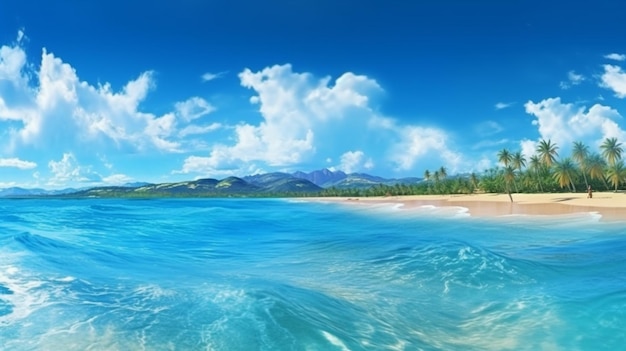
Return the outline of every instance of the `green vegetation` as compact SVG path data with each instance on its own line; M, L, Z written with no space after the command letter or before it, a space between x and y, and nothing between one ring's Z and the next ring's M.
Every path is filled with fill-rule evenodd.
M622 160L623 148L616 138L607 138L600 146L600 153L590 151L589 147L581 142L574 142L571 157L559 158L558 151L559 147L550 140L542 140L537 144L536 153L526 159L521 151L511 152L505 148L499 151L496 156L500 165L486 170L481 174L474 173L450 176L444 166L434 171L424 170L423 179L413 178L406 178L394 184L385 179L364 174L350 175L334 186L322 188L308 180L295 177L286 173L272 173L250 176L244 178L230 177L222 180L206 179L175 183L151 184L138 187L99 187L63 195L58 195L54 197L101 197L124 198L197 197L357 197L441 194L505 193L513 200L512 193L559 192L575 192L579 189L586 189L589 185L594 189L602 189L618 191L626 186L626 167Z
M574 143L571 157L559 158L559 147L550 140L542 140L538 143L535 154L526 159L521 151L511 152L506 149L500 150L496 156L501 166L485 170L482 175L473 174L449 177L444 166L433 172L425 169L423 181L412 184L398 184L394 186L378 185L365 190L328 188L321 192L320 196L385 196L439 194L507 193L513 202L512 193L559 192L575 192L579 189L587 189L589 185L594 189L609 189L609 183L613 186L613 190L617 191L626 185L626 167L622 161L623 147L615 138L607 138L600 147L601 154L591 152L588 146L578 141Z
M589 185L594 189L609 188L609 181L616 192L626 184L626 169L622 161L623 148L616 138L607 138L600 147L602 154L592 153L587 145L578 141L573 143L572 156L559 159L558 151L559 147L550 140L542 140L537 144L536 154L530 156L527 168L525 160L521 152L512 153L505 149L498 152L497 157L503 168L495 168L485 171L479 182L481 191L492 193L511 192L511 183L517 192L559 192L568 191L575 192L579 189L586 189Z

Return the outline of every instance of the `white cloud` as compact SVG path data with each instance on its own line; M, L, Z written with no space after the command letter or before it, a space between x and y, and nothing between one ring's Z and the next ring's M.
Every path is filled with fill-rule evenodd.
M133 178L123 174L115 174L102 178L102 182L105 184L110 185L123 185L133 181L134 180Z
M214 80L221 77L227 73L228 72L222 71L224 72L212 73L208 72L203 74L201 77L204 82L206 82Z
M119 94L111 91L110 85L106 84L97 88L79 80L74 68L44 49L42 53L41 65L37 75L39 85L34 89L23 89L22 94L31 95L27 100L32 103L10 109L0 103L0 109L8 110L9 114L19 114L23 126L14 136L13 144L33 145L48 148L51 144L66 149L70 146L90 141L112 140L116 146L123 142L128 146L141 148L149 146L171 149L172 145L164 139L172 133L163 133L163 129L153 127L157 125L162 125L171 118L167 115L160 117L139 111L138 107L154 84L151 71L141 74L138 78L127 83ZM65 127L58 128L59 124ZM14 73L12 79L16 79Z
M217 109L205 100L199 97L193 97L183 102L176 103L175 108L179 116L184 120L188 122L196 119L206 115L216 110Z
M399 170L410 170L420 158L433 153L438 154L452 172L457 171L461 161L461 155L450 150L447 145L448 141L448 135L442 130L434 128L429 128L412 126L403 128L400 134L401 140L395 147L393 158Z
M132 152L146 152L156 150L164 152L180 152L185 145L192 145L194 141L180 139L197 134L201 130L207 130L205 126L195 126L194 121L214 111L215 107L201 97L192 97L176 104L173 111L159 115L142 111L141 106L151 90L156 86L153 72L148 71L129 81L118 91L114 91L109 83L95 86L81 80L72 66L43 48L41 56L41 64L37 66L28 64L26 54L20 44L25 36L20 31L16 45L0 47L0 122L10 120L13 124L0 144L9 152L15 153L19 149L25 147L59 153L71 150L77 155L84 151L104 152L111 149Z
M507 108L513 105L515 103L511 103L499 102L494 105L494 106L496 110L499 110Z
M218 164L219 158L196 156L190 156L185 159L181 170L174 171L173 174L198 174L202 176L207 176L219 178L230 176L240 176L243 174L255 174L262 173L261 169L253 163L243 164L232 162L228 165Z
M615 121L622 118L616 110L600 104L595 104L588 109L584 107L577 107L573 104L562 103L560 98L549 98L536 103L530 101L525 104L526 112L536 117L532 124L537 126L541 139L549 139L562 149L569 150L574 141L598 144L607 137L615 137L621 140L625 140L626 134ZM526 152L530 152L531 146L530 141L523 141L521 146Z
M579 85L581 83L586 79L583 75L579 74L578 75L574 70L568 72L568 80L566 81L561 81L560 84L561 89L568 89L573 86Z
M312 155L315 151L314 141L315 133L314 129L319 129L326 121L343 119L350 109L367 109L368 92L381 89L377 83L369 78L348 73L341 76L335 81L333 86L329 86L330 78L316 79L310 74L293 72L290 65L276 65L255 73L246 68L239 76L242 86L254 90L257 94L250 102L258 104L262 120L258 125L240 124L234 127L234 145L215 144L209 157L194 157L185 162L182 171L213 172L224 167L228 168L238 164L260 161L272 166L287 166L295 164Z
M369 158L366 159L363 151L358 150L356 151L349 151L340 156L340 160L341 164L335 168L349 174L364 170L368 170L374 167L373 159Z
M17 186L17 183L13 182L0 182L0 189L8 188Z
M223 126L219 123L213 123L211 124L202 126L198 125L191 125L186 127L181 130L180 129L179 136L181 137L185 137L189 135L204 134L220 129Z
M19 29L21 30L18 30L16 41L19 43L26 38L25 33L23 29Z
M17 168L23 170L32 169L37 167L37 164L33 162L21 160L17 158L0 158L0 167L10 167Z
M493 164L492 157L483 157L471 167L467 169L469 172L473 172L480 173L493 167Z
M600 86L606 88L613 90L616 96L620 98L626 98L626 72L622 71L621 67L607 64L603 66L605 71L601 77L601 82Z
M22 70L26 64L26 53L22 48L18 46L13 47L3 46L0 49L0 81L4 80L15 83L20 83L26 78L22 74Z
M74 155L71 153L64 153L61 160L57 161L52 160L47 164L53 176L49 180L49 185L57 186L75 182L82 183L90 183L99 182L103 179L100 175L92 171L90 167L80 166Z
M409 171L421 157L433 158L432 151L451 168L459 164L459 155L450 150L445 141L448 135L440 129L401 125L393 118L380 116L372 107L375 98L383 91L376 81L368 77L348 72L343 74L334 81L329 77L318 79L309 73L298 73L293 71L290 64L269 67L257 72L246 69L239 74L241 85L254 91L255 95L250 98L250 103L257 105L262 119L258 124L242 123L235 126L231 144L219 143L213 145L210 154L206 156L193 155L186 159L179 173L196 173L204 175L222 174L236 169L241 174L249 165L259 163L274 166L288 167L311 159L315 155L340 157L344 169L366 169L374 167L374 156L382 160L379 164L387 164L401 171ZM340 150L362 150L366 147L376 150L377 155L370 155L367 159L356 151L343 151L341 155L331 155ZM435 141L434 133L440 138Z
M622 54L615 53L611 53L604 56L604 58L612 60L621 61L625 61L626 59L626 55Z
M536 149L537 149L538 141L531 140L527 139L523 139L520 143L521 152L527 160L527 165L529 162L529 158L534 155L537 154ZM562 146L560 145L556 145L560 147ZM559 151L558 149L557 152Z

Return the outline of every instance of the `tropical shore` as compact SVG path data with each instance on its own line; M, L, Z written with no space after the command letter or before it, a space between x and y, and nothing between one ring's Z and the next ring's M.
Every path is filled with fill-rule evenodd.
M342 202L353 204L371 205L387 203L402 204L404 209L409 209L427 205L440 206L453 206L467 208L471 216L478 217L493 217L511 215L559 215L589 212L597 212L602 216L602 220L626 220L626 193L620 192L594 192L592 198L587 198L587 193L551 193L529 194L512 194L513 201L512 203L507 194L438 195L393 196L389 197L316 198L317 200Z

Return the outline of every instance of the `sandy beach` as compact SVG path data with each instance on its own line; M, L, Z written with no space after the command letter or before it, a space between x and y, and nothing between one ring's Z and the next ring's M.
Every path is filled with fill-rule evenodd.
M325 201L338 201L359 204L402 203L406 209L427 205L442 206L458 206L467 208L471 215L477 217L491 217L520 214L531 215L557 215L587 212L596 212L602 215L602 220L626 220L626 193L620 192L594 192L592 198L587 198L587 193L552 193L530 194L513 194L513 203L506 194L441 195L425 195L385 197L319 198Z

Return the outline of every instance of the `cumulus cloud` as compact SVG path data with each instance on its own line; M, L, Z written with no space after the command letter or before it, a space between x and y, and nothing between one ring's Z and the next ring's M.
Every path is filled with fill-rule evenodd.
M522 155L528 160L533 155L537 154L536 150L538 145L538 141L534 140L524 139L520 142L520 147ZM559 146L560 148L560 145L556 145Z
M601 87L603 87L612 90L615 94L616 97L622 98L626 97L626 73L618 66L610 65L606 64L608 65L604 65L604 72L601 77Z
M412 169L417 161L421 158L431 153L435 153L439 154L448 167L453 171L457 169L461 161L461 155L450 150L447 145L448 137L444 131L434 128L428 128L412 126L403 128L400 133L401 141L395 146L395 150L393 158L399 170L407 170Z
M154 150L165 152L180 152L187 141L180 139L197 133L204 126L195 124L196 120L216 110L214 106L202 98L193 97L175 104L173 111L159 115L143 111L141 106L148 95L157 85L152 71L147 71L130 80L119 90L114 90L109 83L94 85L80 79L72 66L43 48L39 66L29 64L20 39L12 46L0 46L0 123L7 121L11 123L7 137L0 142L5 149L14 152L23 146L54 152L72 150L75 154L88 149L89 144L101 151L107 149L122 150L130 152ZM24 38L21 31L18 37Z
M0 158L0 167L8 167L17 168L22 170L26 170L36 168L37 164L33 162L27 161L22 160L18 158Z
M18 84L23 82L26 78L23 74L22 70L26 64L26 52L19 46L12 47L3 45L0 49L0 81L3 80Z
M242 86L251 89L256 93L250 102L258 105L262 121L257 125L243 123L234 127L234 145L216 144L208 157L194 156L185 161L182 171L186 173L193 171L215 172L224 167L232 167L236 164L248 163L257 161L273 166L287 166L295 164L312 155L315 151L314 141L316 129L322 128L322 124L343 119L354 110L368 110L369 92L381 90L376 82L366 77L348 73L341 76L331 84L330 78L316 79L311 74L292 72L291 64L268 67L256 73L247 68L239 74Z
M617 61L625 61L626 59L626 55L622 54L615 53L611 53L604 56L604 58Z
M52 176L48 180L47 185L55 187L65 186L77 183L87 186L120 185L133 181L132 177L119 173L115 173L107 176L103 176L93 169L91 165L84 165L80 164L76 156L72 152L68 152L63 154L60 160L52 160L48 162L48 167ZM35 173L34 177L39 180L41 177L39 173ZM106 166L110 170L112 165Z
M371 158L366 158L364 152L360 150L355 151L349 151L340 156L340 160L341 164L338 166L336 168L348 174L373 168L374 164Z
M49 185L57 186L66 184L71 182L88 183L100 182L103 178L91 169L91 167L85 167L80 165L72 153L64 153L60 161L56 161L52 160L47 164L51 172L52 176L49 181Z
M561 89L568 89L581 83L585 80L584 76L580 74L578 74L574 71L569 71L568 74L568 80L566 81L561 81L560 84Z
M350 170L373 168L375 156L371 155L366 158L360 150L374 147L378 152L376 164L385 164L399 171L409 171L420 158L435 154L450 166L458 163L459 156L450 150L445 141L448 135L440 129L403 125L393 118L380 116L374 108L376 99L383 91L377 82L369 77L348 72L334 80L330 77L316 78L313 74L294 72L290 64L268 67L256 72L246 68L239 75L241 85L253 91L250 103L257 106L261 119L258 124L242 123L234 127L231 144L215 143L208 155L194 155L187 158L179 172L212 175L239 170L239 174L252 165L263 165L289 167L310 159L314 156L329 159L338 156L341 160L340 168Z
M569 149L574 141L581 141L597 145L604 139L608 137L615 137L621 140L625 140L626 134L619 126L616 121L622 118L616 110L600 104L595 104L588 109L568 103L562 103L560 98L548 98L537 103L530 101L525 104L526 112L534 116L533 125L537 126L541 139L549 139L557 144L562 149ZM521 145L527 156L535 154L533 141L524 140Z

